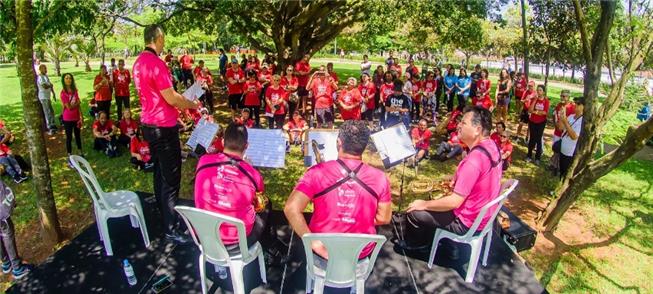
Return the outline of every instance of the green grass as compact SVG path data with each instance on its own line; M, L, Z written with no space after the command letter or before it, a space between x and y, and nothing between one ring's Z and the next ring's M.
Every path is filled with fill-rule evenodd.
M586 221L584 225L598 240L589 244L572 246L561 254L552 256L527 252L524 256L534 268L537 276L551 292L606 293L629 292L653 292L649 277L653 275L653 244L651 224L653 220L653 190L651 182L653 175L653 162L631 160L596 183L573 208L574 213L580 213ZM92 222L92 203L78 175L70 170L65 163L64 136L61 132L47 142L55 201L66 232L75 233ZM134 170L128 162L129 157L124 150L121 157L110 159L93 150L88 114L82 134L85 152L105 190L127 189L153 192L151 175ZM12 147L18 154L26 154L20 92L15 66L0 64L0 118L5 120L19 139ZM544 170L525 163L522 159L526 150L522 145L516 145L512 168L506 173L506 178L518 178L523 188L515 197L542 202L548 200L548 192L556 187L557 180ZM280 209L304 170L301 152L295 147L287 158L285 169L262 169L267 193L276 209ZM20 236L29 236L30 240L18 240L20 248L30 242L38 242L38 236L28 231L37 228L38 213L30 185L34 182L29 181L20 185L9 183L16 193L18 205L13 216ZM451 161L442 164L424 163L417 174L411 169L405 170L406 184L414 180L439 179L454 172L456 163ZM87 103L92 93L92 80L97 72L85 73L82 66L77 68L70 63L64 63L62 72L73 72L82 98L83 113L87 113ZM606 141L617 140L622 137L634 114L619 110L606 129ZM190 183L196 161L190 158L183 166L181 197L192 199L192 187ZM343 82L348 76L359 77L358 64L337 64L335 68ZM398 195L402 168L390 171L395 210L399 205ZM414 195L406 185L404 191L406 197L403 207L412 199L424 198L424 195ZM557 102L560 89L550 86L549 93L553 104ZM53 69L49 66L51 78L58 93L61 88L59 77L54 76ZM367 152L365 160L378 165L378 156ZM227 122L227 112L221 106L218 116L220 122ZM564 218L560 228L568 228L577 225ZM132 106L137 114L138 103L132 94ZM58 101L54 104L55 112L60 113L61 105ZM323 64L323 60L313 60L313 66ZM494 85L497 77L491 76Z

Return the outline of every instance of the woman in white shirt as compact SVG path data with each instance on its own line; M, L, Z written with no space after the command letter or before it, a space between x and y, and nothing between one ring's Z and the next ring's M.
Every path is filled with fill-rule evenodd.
M560 152L561 150L559 166L561 178L565 176L572 162L578 139L581 133L583 119L584 101L584 97L578 97L574 99L575 105L576 103L575 113L567 117L567 120L561 120L563 127L563 133L561 137ZM563 106L562 110L564 113L565 109ZM564 114L560 117L565 117Z

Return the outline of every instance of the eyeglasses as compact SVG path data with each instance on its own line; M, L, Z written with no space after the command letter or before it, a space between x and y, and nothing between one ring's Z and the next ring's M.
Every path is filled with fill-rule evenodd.
M499 136L502 138L508 138L508 136L504 135Z

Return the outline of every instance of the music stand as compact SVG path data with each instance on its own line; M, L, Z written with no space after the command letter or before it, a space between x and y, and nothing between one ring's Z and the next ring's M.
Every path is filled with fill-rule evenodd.
M403 191L405 172L406 160L416 154L416 151L413 145L412 140L404 124L403 123L399 123L371 135L374 144L382 160L385 169L388 170L402 163L403 165L400 188L400 199L399 210L401 210L403 203Z

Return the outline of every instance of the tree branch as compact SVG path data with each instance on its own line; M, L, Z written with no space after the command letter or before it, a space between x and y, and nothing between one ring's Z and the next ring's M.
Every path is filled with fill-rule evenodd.
M580 31L583 55L586 64L588 64L592 61L592 57L591 46L588 36L585 18L581 5L579 0L573 0L573 3L578 26Z

